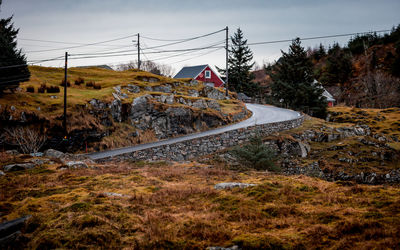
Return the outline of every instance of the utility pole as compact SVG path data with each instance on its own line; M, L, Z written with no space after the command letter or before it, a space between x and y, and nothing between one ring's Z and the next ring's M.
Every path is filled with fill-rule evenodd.
M228 50L229 52L228 43L228 26L226 26L226 77L225 84L226 92L226 96L228 96L228 77L229 73L228 66L228 57L229 59Z
M65 64L64 87L64 113L63 120L64 136L67 136L67 83L68 75L67 77L68 59L68 52L65 52Z
M137 37L137 41L138 57L138 69L140 70L141 65L140 56L140 35L138 32Z

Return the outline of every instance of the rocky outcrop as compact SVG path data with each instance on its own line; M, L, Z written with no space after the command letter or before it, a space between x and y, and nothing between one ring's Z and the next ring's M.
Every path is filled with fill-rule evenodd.
M229 99L229 97L226 97L224 93L213 87L209 86L205 86L202 91L202 96L206 96L205 97L217 100L222 100Z

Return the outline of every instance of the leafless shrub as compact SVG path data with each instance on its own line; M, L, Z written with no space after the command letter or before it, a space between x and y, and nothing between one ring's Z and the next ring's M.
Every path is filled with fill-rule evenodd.
M399 88L400 84L400 80L388 74L383 72L377 71L378 72L369 73L364 76L359 80L364 89L364 93L360 93L363 97L362 107L375 108L386 108L396 106L400 104L400 90Z
M141 70L147 71L158 75L170 77L174 74L174 70L171 66L164 64L156 63L152 61L141 61L141 67L140 65ZM116 66L117 70L121 70L121 71L133 69L137 69L138 65L137 61L133 61L124 64L120 64Z
M5 129L6 133L5 134L5 139L8 144L15 145L19 147L23 153L27 154L30 153L34 153L38 152L41 147L43 146L47 139L47 137L36 130L25 127L16 127L9 129Z

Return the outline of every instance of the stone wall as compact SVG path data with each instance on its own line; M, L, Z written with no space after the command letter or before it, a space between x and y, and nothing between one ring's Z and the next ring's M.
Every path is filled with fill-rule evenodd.
M214 152L246 142L253 136L259 135L264 136L280 131L295 128L301 125L304 120L304 116L299 116L301 117L291 120L253 126L225 132L220 134L202 137L194 139L142 150L117 156L114 158L121 159L146 160L173 160L178 161L191 159L197 156L209 154Z

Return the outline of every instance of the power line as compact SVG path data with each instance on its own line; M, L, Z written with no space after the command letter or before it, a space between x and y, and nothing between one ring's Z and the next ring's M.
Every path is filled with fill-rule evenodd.
M186 42L201 38L213 35L214 34L216 34L225 30L226 29L222 29L220 30L203 35L186 39L178 41L178 42L169 43L161 45L155 46L148 48L146 49L151 49L158 48L162 47L169 46Z
M31 39L25 38L18 38L18 40L31 41L37 42L52 43L61 44L78 45L86 45L85 43L71 42L54 41L50 40ZM113 46L123 46L121 45L95 45L98 46L102 46L106 47Z
M63 50L77 48L91 46L106 43L114 41L122 40L125 39L130 38L137 35L138 34L133 34L135 35L131 35L114 39L98 42L93 43L85 44L74 46L61 48L53 49L44 50L30 51L25 52L28 53L45 52L52 51Z
M61 58L64 56L60 56L58 57L49 59L39 60L31 61L27 61L27 63L25 64L11 65L5 66L1 66L0 69L13 68L21 67L24 66L28 66L28 62L29 63L35 64L38 63L51 61L64 60L59 58Z
M183 53L180 53L173 55L166 56L153 59L152 60L154 61L163 60L171 58L180 56L190 54L196 53L199 51L197 51L189 50L191 51L187 51ZM208 45L211 47L209 48L216 48L215 46L222 43L224 41L220 42L219 42L212 44ZM221 48L223 47L219 47L217 48Z
M137 55L137 53L130 53L126 54L126 52L130 52L133 50L122 50L124 51L111 52L97 53L93 53L69 54L72 56L86 56L89 58L107 57L114 56L133 55ZM145 52L148 54L152 54L169 53L178 52L195 51L208 49L217 48L221 48L224 46L208 46L204 47L201 47L185 49L165 50L161 51L157 51Z
M320 36L312 37L300 38L300 40L310 40L321 39L339 37L350 36L354 36L364 34L377 33L388 32L392 30L380 30L378 31L365 32L353 33L342 34L332 35ZM253 45L270 44L276 43L289 42L293 41L293 39L286 39L284 40L269 41L263 42L248 43L249 46Z
M197 55L197 56L182 60L173 62L171 64L179 63L185 61L191 60L195 58L201 57L215 52L219 50L224 49L224 47L220 48L217 49L212 51L210 51L209 52L199 55Z

